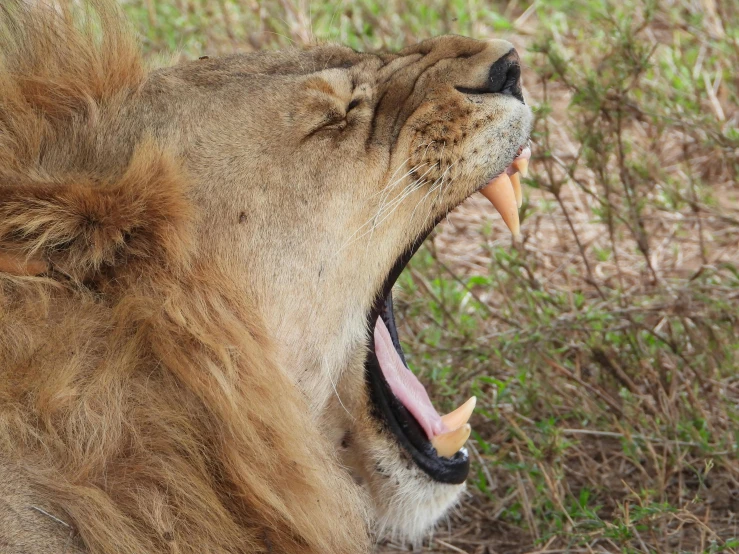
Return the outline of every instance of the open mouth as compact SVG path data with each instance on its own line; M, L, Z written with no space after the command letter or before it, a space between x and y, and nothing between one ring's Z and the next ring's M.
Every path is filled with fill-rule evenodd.
M392 297L392 288L402 271L433 228L435 223L398 258L388 276L368 317L371 331L369 352L365 364L365 374L375 415L392 433L418 466L435 481L450 484L461 484L469 473L469 456L464 444L472 431L468 421L474 408L475 398L471 399L454 411L443 416L434 408L424 387L407 366L398 335ZM512 162L505 171L495 177L480 190L493 204L515 237L519 234L518 209L521 205L522 197L519 174L526 175L531 152L528 147L521 146Z

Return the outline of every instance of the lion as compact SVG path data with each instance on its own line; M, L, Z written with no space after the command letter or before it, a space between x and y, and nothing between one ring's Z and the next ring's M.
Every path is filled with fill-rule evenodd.
M423 240L450 211L489 183L505 184L500 212L510 211L533 119L521 93L519 58L510 43L444 35L394 53L362 53L334 44L187 61L161 69L148 69L132 34L113 1L61 2L56 6L10 0L0 6L0 551L9 554L367 553L382 535L417 541L460 499L468 471L469 404L447 416L438 415L421 384L406 367L393 315L392 285Z

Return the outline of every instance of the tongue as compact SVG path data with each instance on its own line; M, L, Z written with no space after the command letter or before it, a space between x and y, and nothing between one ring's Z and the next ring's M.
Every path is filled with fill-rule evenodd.
M382 372L394 395L413 416L424 430L429 440L450 430L444 423L431 402L425 389L415 376L404 364L394 346L389 332L382 319L378 317L374 332L375 352Z

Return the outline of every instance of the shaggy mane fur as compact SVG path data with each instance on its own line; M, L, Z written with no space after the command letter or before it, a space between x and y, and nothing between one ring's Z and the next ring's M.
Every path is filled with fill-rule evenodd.
M368 551L365 519L355 488L339 470L329 446L306 415L305 401L273 360L269 342L251 305L203 251L192 229L197 213L188 198L187 177L175 158L140 130L128 128L125 114L147 76L136 45L113 5L103 2L87 2L82 9L37 7L15 0L0 5L0 467L23 467L17 478L44 501L44 510L70 525L90 552L126 554L252 552L358 553ZM0 524L0 543L22 539Z

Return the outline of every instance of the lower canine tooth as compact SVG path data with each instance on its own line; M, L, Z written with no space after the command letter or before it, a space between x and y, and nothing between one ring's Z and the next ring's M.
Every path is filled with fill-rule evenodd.
M516 198L510 177L504 172L493 180L484 188L480 191L485 197L489 199L499 213L515 238L520 235L520 225Z
M457 429L447 433L433 437L431 442L440 457L451 457L459 451L467 440L471 432L471 428L468 423Z
M455 410L441 417L441 419L448 429L453 430L457 429L469 421L470 418L476 404L476 397L473 396L467 401Z
M519 173L516 173L510 176L510 177L513 188L514 194L516 198L517 206L520 209L522 205L522 190L520 180Z

